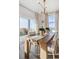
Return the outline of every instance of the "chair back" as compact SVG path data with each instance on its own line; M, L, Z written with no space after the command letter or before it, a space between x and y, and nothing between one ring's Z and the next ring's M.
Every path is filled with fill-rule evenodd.
M54 52L56 50L57 42L57 34L56 32L48 43L48 47L50 47Z
M57 46L57 41L58 37L57 39L57 33L55 33L55 35L52 41L52 48L55 53L57 49L56 50Z

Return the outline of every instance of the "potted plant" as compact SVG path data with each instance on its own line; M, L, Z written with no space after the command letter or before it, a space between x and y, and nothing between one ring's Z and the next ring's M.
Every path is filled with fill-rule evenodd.
M40 35L44 35L45 31L45 29L43 28L39 28L40 34Z
M47 27L44 29L46 29L46 33L47 33L51 30Z

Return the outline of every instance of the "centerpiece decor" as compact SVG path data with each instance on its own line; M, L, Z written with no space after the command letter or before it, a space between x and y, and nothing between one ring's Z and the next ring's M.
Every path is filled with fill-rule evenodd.
M51 30L47 27L44 29L46 29L46 33L47 33Z
M43 28L39 28L40 34L42 37L44 35L45 31L45 29Z

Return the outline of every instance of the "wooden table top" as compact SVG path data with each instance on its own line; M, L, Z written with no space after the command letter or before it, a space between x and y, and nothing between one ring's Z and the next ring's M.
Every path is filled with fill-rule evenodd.
M49 32L51 33L49 33L44 36L37 35L35 36L30 36L29 39L31 40L38 41L42 39L46 40L45 41L45 42L49 42L54 35L56 33Z
M53 32L49 33L44 37L45 42L47 43L53 39L55 34L56 33L51 33Z

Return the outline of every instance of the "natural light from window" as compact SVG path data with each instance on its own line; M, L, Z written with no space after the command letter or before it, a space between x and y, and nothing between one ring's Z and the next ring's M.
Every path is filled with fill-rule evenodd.
M55 32L55 17L53 16L48 16L48 21L49 27L52 32Z
M29 19L21 17L20 18L20 28L26 28L31 30L32 31L36 31L36 21L33 19Z

